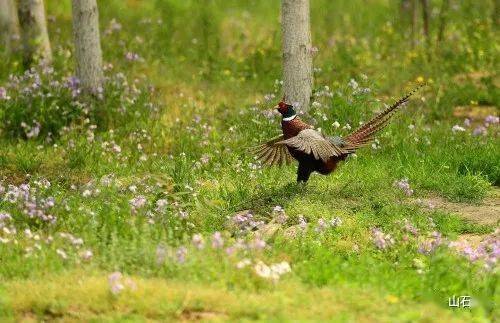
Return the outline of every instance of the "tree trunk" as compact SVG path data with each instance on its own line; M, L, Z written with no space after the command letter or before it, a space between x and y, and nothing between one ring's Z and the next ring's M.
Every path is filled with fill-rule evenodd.
M43 0L18 0L18 12L21 29L21 35L23 50L23 62L25 67L28 68L34 61L41 60L48 64L50 64L52 60L52 55L48 33Z
M423 31L426 43L429 48L430 43L430 39L429 20L429 4L428 0L421 0L422 10L423 27Z
M411 0L411 40L412 48L416 47L418 37L417 34L417 0Z
M442 0L442 4L441 9L439 15L439 26L437 38L437 43L439 43L443 40L444 36L444 33L446 25L449 6L449 0Z
M13 50L16 46L15 45L20 36L19 23L17 11L13 0L0 0L0 43L9 51Z
M496 27L500 24L500 0L493 0L493 7L492 16L493 26Z
M72 0L73 24L73 28L75 47L76 69L76 73L83 90L89 92L94 92L101 89L103 79L102 60L102 56L100 40L99 27L98 10L96 0Z
M313 79L312 63L311 40L309 5L309 0L282 0L281 4L282 16L283 60L283 84L285 100L292 104L297 105L302 111L308 111L310 99L312 93Z

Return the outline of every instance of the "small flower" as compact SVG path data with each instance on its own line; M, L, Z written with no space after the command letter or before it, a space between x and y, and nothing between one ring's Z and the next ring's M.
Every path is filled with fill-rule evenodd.
M499 118L498 116L488 115L484 120L485 125L487 126L491 124L498 124L499 122Z
M260 236L256 236L250 243L249 246L253 249L257 250L261 250L265 248L266 247L266 243Z
M340 123L337 121L336 121L332 123L332 126L335 128L339 128L340 127Z
M244 259L243 259L236 264L236 267L237 269L241 269L251 264L251 260L250 260L246 258Z
M460 132L464 132L466 129L463 127L458 125L454 125L452 128L452 132L455 133Z
M187 253L187 248L183 246L182 246L177 249L176 254L177 262L180 263L184 263L186 259Z
M472 135L475 136L485 136L487 133L487 128L483 126L479 125L473 130Z
M411 189L409 182L407 178L405 178L394 182L394 186L399 188L401 190L408 196L414 195L412 194L414 193L413 189Z
M167 251L164 245L160 244L157 247L155 252L156 260L157 265L162 265L165 261L167 253Z
M273 210L273 212L275 215L276 222L279 224L283 224L287 222L288 217L285 213L284 209L280 206L275 206Z
M324 231L328 226L327 222L322 218L319 218L316 226L315 231L319 233Z
M64 260L66 260L68 257L65 251L61 249L56 249L56 253Z
M336 217L330 220L330 226L334 228L337 227L341 226L342 224L342 220L338 217Z
M390 234L384 234L380 229L376 228L375 227L372 231L372 240L375 245L378 249L386 249L393 245L394 244L394 240Z
M155 211L161 213L165 212L166 209L168 204L168 200L164 199L160 199L156 201L156 206Z
M110 290L113 295L117 295L122 291L124 290L125 286L121 283L122 278L122 274L119 272L114 272L108 276L108 281L110 288Z
M141 195L130 200L129 202L132 208L132 212L137 212L137 210L145 206L147 201L145 197Z
M292 270L288 263L284 261L280 263L270 265L270 267L261 261L259 261L254 267L255 273L262 278L269 279L275 282L279 280L281 275L288 273Z
M354 79L350 79L349 84L348 82L348 86L349 86L354 90L356 90L359 86L359 85Z
M10 98L11 97L7 95L7 92L5 88L4 87L0 87L0 100L9 100Z
M203 236L200 234L194 234L192 238L192 242L195 247L200 250L204 248L205 244L205 242Z
M8 220L11 220L12 219L9 213L4 212L0 212L0 225L3 221L4 222Z
M299 215L298 221L299 223L299 227L303 230L305 230L307 227L307 222L304 217L303 215Z
M80 256L82 260L86 261L90 261L93 256L93 254L91 250L86 250L82 252L81 252Z
M140 57L137 53L130 52L127 52L125 55L125 59L131 62L136 61L137 61L141 58Z
M224 240L221 233L217 231L217 232L214 233L212 237L212 248L217 249L218 249L222 248L224 244Z
M432 232L432 233L430 238L425 240L420 244L418 249L420 253L427 254L429 254L436 250L436 248L440 245L442 241L442 237L440 233L436 231Z

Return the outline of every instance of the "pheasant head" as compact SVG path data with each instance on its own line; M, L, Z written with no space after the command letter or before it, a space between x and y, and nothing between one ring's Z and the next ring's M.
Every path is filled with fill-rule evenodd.
M293 120L296 116L296 112L293 106L293 105L286 103L283 99L276 107L278 112L282 115L283 121L288 121Z

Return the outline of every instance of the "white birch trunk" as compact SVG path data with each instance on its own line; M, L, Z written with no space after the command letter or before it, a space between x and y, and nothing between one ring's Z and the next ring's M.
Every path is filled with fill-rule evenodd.
M0 44L5 48L10 51L15 47L15 44L19 38L19 23L17 11L15 5L14 0L0 0Z
M75 47L76 69L77 76L81 83L82 88L86 91L94 92L102 86L103 75L102 64L102 54L100 40L98 10L96 0L72 0L73 24L73 28Z
M30 66L34 61L41 60L48 64L50 64L52 60L52 53L47 29L47 25L43 0L18 0L18 12L21 31L21 37L23 49L23 59L25 67Z
M298 104L300 109L304 111L308 111L313 84L312 56L311 45L310 16L309 0L282 0L281 4L282 22L283 56L283 85L285 100L293 105Z

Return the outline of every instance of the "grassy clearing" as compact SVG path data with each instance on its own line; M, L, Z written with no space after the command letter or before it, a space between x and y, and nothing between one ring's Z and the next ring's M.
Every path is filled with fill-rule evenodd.
M279 117L266 113L280 95L280 71L278 1L213 1L206 5L196 1L110 1L100 9L104 52L109 80L103 100L86 101L74 93L66 78L72 74L70 7L57 1L48 1L48 12L56 19L49 25L56 58L53 73L28 73L18 82L7 79L9 74L21 75L18 57L6 57L0 69L0 86L5 86L12 99L0 101L0 214L9 214L1 221L0 314L9 319L119 320L204 319L226 320L443 321L489 321L498 315L498 271L493 254L496 225L479 225L437 208L429 211L409 202L408 196L395 183L407 177L415 199L436 195L454 202L479 203L500 179L498 125L477 116L464 126L463 112L456 118L455 106L471 112L488 105L488 111L498 111L498 53L496 28L490 18L491 5L467 0L451 11L444 43L427 48L421 40L412 49L406 28L396 18L396 2L312 1L313 41L317 45L315 107L303 118L330 134L344 134L423 79L429 84L378 138L378 143L359 152L330 177L313 176L307 187L294 185L295 168L261 169L246 149L279 133ZM463 234L492 235L492 242L462 257L447 245ZM287 261L292 269L277 281L260 276L255 266L261 261L268 265ZM253 220L265 223L258 232L242 233L234 224L234 213L250 209ZM137 286L114 295L106 277L119 270ZM475 303L471 311L447 308L449 296L470 295ZM141 59L132 62L124 58L127 52L138 53ZM205 245L201 250L200 241L192 238L200 233ZM351 79L368 93L359 94ZM39 75L41 87L32 88ZM40 133L33 136L38 122Z

